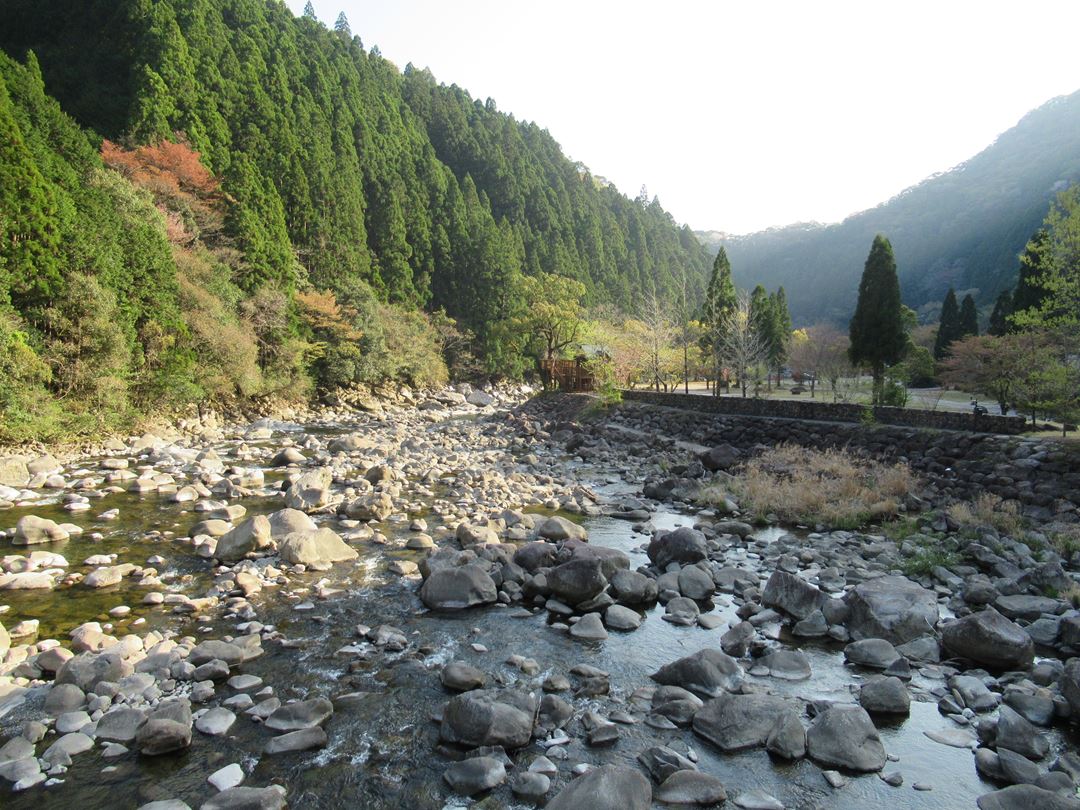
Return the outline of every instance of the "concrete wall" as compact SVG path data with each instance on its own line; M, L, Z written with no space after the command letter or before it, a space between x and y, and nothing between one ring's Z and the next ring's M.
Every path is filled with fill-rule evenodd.
M623 399L714 414L736 415L817 421L861 423L867 410L866 406L841 403L830 403L812 400L784 400L705 396L630 390L622 391ZM888 407L874 407L874 421L880 424L1013 435L1021 433L1025 426L1025 418L987 414L978 417L969 412L935 411Z

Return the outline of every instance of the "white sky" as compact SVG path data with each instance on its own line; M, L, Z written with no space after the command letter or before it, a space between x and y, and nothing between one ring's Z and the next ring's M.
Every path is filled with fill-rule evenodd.
M495 98L499 109L547 128L568 154L634 197L643 183L677 219L696 228L740 233L801 221L834 221L883 201L908 186L973 156L1029 111L1053 97L1080 90L1076 35L1080 28L1080 3L1075 0L983 0L807 2L794 0L688 1L672 0L540 0L313 0L317 15L329 26L343 9L354 33L402 68L409 62L430 68L440 82L458 84L478 99ZM298 15L305 0L287 0Z

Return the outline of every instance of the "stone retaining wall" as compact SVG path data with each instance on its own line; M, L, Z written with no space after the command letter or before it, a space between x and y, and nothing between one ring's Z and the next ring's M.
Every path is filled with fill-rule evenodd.
M622 397L628 400L717 414L836 422L861 423L867 410L864 405L824 402L812 400L782 400L692 395L634 390L623 390ZM1013 435L1023 432L1026 423L1024 418L1019 416L977 415L966 412L921 410L891 407L873 407L874 421L881 424Z
M758 448L789 443L812 448L850 448L879 459L905 462L943 496L966 500L987 492L1019 501L1028 515L1041 521L1063 518L1070 521L1080 510L1080 450L1050 439L1034 439L981 433L949 431L881 424L870 425L711 413L683 408L690 400L715 401L709 397L648 395L636 392L629 399L641 402L673 402L677 407L641 407L630 401L618 410L615 419L642 431L681 439L708 447L727 444L747 454Z

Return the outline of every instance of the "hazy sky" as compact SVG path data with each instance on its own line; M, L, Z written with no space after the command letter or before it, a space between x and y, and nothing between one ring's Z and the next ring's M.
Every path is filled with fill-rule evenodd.
M634 197L643 183L678 220L697 228L740 233L798 221L834 221L883 201L908 186L971 157L1030 110L1053 97L1080 90L1080 61L1076 57L1075 36L1080 27L1080 2L1070 0L891 2L797 2L754 0L719 2L560 0L526 3L504 0L313 0L318 16L329 26L344 9L353 32L399 66L429 67L440 82L458 84L478 99L495 98L499 109L547 128L568 154ZM305 0L287 0L298 14Z

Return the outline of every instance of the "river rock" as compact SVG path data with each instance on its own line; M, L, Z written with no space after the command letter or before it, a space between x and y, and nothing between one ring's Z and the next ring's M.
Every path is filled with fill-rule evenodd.
M536 530L538 536L556 542L570 540L587 541L587 532L583 527L563 517L555 515L548 518L541 523Z
M432 571L421 587L419 595L424 604L431 609L455 610L496 602L498 595L496 585L489 574L477 564L467 564L462 566L444 567Z
M773 650L758 660L759 665L766 667L772 677L787 680L796 681L809 679L812 673L810 663L805 654L798 650L791 650L779 648Z
M278 785L273 785L265 788L237 787L224 790L200 805L200 810L284 810L286 806L286 793L284 788Z
M326 747L328 740L325 730L318 726L304 728L277 736L268 741L264 748L264 754L269 755L308 750Z
M724 693L737 691L742 683L742 671L735 660L720 650L707 648L663 666L650 676L657 683L682 687L704 698L716 697Z
M602 572L602 562L597 559L577 559L564 563L549 570L546 577L549 589L556 597L570 605L576 605L589 600L603 592L607 585L607 581Z
M978 810L1031 810L1036 807L1040 810L1080 810L1080 801L1075 798L1040 788L1033 785L1015 785L980 796L977 800Z
M440 677L441 683L448 689L459 692L463 692L482 688L486 685L488 678L484 672L476 668L460 662L450 662L442 670Z
M347 504L345 510L348 517L360 520L369 520L382 521L387 519L393 512L393 500L389 493L383 491L379 491L360 496Z
M860 705L868 712L872 714L887 714L908 715L910 711L910 696L904 684L898 677L881 677L865 683L860 689L859 698Z
M776 569L771 575L762 594L762 604L768 607L775 607L800 620L805 619L821 608L827 596L815 586L795 575Z
M941 632L942 643L953 653L985 666L997 669L1025 669L1032 664L1034 656L1034 644L1030 636L1019 626L991 607L946 624Z
M604 622L608 628L621 631L631 631L636 629L641 626L642 619L641 615L630 608L619 605L612 605L605 610L604 618Z
M236 720L236 714L223 707L216 707L207 711L195 721L195 728L202 733L211 736L219 736L228 732Z
M271 525L269 519L262 515L257 515L245 521L219 538L214 551L214 557L224 562L233 562L244 558L247 554L261 550L271 545Z
M658 802L667 804L713 806L726 802L727 796L723 783L717 777L694 770L684 770L676 772L667 778L657 789L654 794L654 799Z
M245 659L245 652L238 644L215 639L211 639L202 642L195 646L188 655L187 661L197 667L215 660L221 660L231 667L239 666Z
M192 734L192 720L190 706L186 700L174 699L168 701L164 701L148 715L147 721L138 729L134 743L141 754L155 756L184 749L190 746Z
M617 602L627 605L636 605L651 604L657 600L658 592L656 581L637 571L620 570L615 572L610 581L610 590Z
M327 505L331 498L330 488L333 478L331 468L325 467L303 473L294 481L286 492L285 503L287 507L305 512L313 512Z
M661 532L655 535L648 546L647 553L650 560L663 571L673 561L685 566L708 558L708 549L704 533L686 526L669 532Z
M102 681L116 682L133 672L133 666L116 653L97 653L85 652L75 656L64 663L57 674L55 684L73 684L85 692L90 691Z
M444 771L444 779L456 793L470 797L501 785L506 779L506 771L502 762L492 757L482 756L467 759L453 764Z
M860 583L847 593L844 600L850 609L846 627L855 639L882 638L894 644L901 644L932 632L939 618L937 599L934 593L901 576L887 576Z
M267 728L278 731L292 731L310 728L321 725L327 721L334 711L332 702L324 698L315 698L283 705L271 714L264 724Z
M469 548L490 544L495 545L501 544L498 532L491 525L476 524L465 522L458 525L454 535L463 550Z
M464 693L450 699L444 708L440 729L440 736L443 741L473 747L500 745L508 749L515 749L527 745L531 739L533 727L539 705L538 700L532 694L513 689L502 690L482 689Z
M69 540L69 532L51 520L31 515L25 515L17 521L15 534L11 543L16 546L32 545L49 542Z
M1002 705L999 710L994 739L997 750L1007 749L1032 760L1042 760L1049 752L1049 743L1047 737L1036 727L1008 705Z
M547 810L640 810L649 810L652 803L652 789L647 779L638 770L612 765L606 765L594 769L572 781L546 805Z
M881 638L870 638L850 643L844 648L844 656L849 663L873 669L887 669L902 657L892 644Z
M294 533L311 533L317 531L319 527L309 516L300 510L288 508L277 511L266 516L269 523L270 533L270 538L274 540L280 540Z
M849 705L834 705L816 716L807 731L807 751L810 757L820 764L837 767L859 772L879 772L885 765L886 755L877 730L866 711L861 706Z
M316 533L289 534L279 545L279 554L284 561L293 564L301 564L313 570L326 570L334 563L356 559L359 555L356 550L347 545L338 534L327 528L321 528Z
M694 716L692 725L695 733L712 743L725 753L733 752L764 745L778 718L791 710L787 700L780 697L762 694L724 694L707 702Z
M696 770L697 766L691 761L671 748L664 746L655 746L639 753L637 757L638 762L649 771L654 780L660 783L664 781L676 772L684 770Z
M134 708L121 706L114 706L97 721L95 734L97 739L124 744L128 744L135 740L137 731L146 720L146 713L142 710Z
M576 623L572 625L569 632L572 637L583 640L599 641L608 638L608 634L604 627L599 613L593 612L583 615Z

